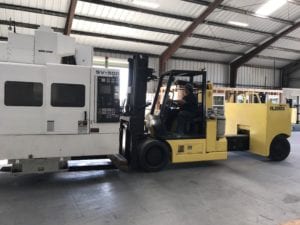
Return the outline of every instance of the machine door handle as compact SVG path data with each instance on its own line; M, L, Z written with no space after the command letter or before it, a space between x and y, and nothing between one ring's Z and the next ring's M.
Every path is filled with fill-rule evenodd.
M87 121L87 111L84 111L84 121Z

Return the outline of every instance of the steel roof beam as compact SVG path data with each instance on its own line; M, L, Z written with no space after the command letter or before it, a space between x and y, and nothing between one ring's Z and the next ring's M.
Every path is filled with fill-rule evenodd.
M64 35L70 35L72 27L72 25L75 13L77 2L77 0L71 0L70 3L70 4L66 20L66 22L64 30Z
M203 23L205 20L224 0L216 0L209 4L209 5L205 10L205 11L200 14L183 32L179 35L173 43L169 45L167 49L161 54L159 62L160 73L166 72L165 71L165 65L168 59L180 48L183 43L201 23Z
M300 27L300 22L298 22L284 30L277 34L272 38L266 41L262 44L250 51L243 56L235 60L231 63L230 64L230 85L231 87L235 87L236 85L237 75L237 71L239 67L250 60L264 50L269 46L275 42L283 36L284 36L297 29Z

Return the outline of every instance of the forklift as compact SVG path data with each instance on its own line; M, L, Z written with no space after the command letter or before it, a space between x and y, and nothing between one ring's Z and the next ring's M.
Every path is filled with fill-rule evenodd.
M224 113L219 113L214 111L212 106L213 92L213 85L207 81L207 75L205 70L196 71L184 70L172 70L160 75L156 92L153 102L146 103L147 82L153 80L158 79L153 74L153 70L148 67L148 60L147 56L137 54L129 62L129 84L127 102L120 120L119 155L125 158L130 168L135 169L141 169L148 172L160 171L170 163L179 163L196 162L214 160L223 160L227 159L228 151L242 151L251 150L251 146L259 147L263 150L254 153L268 157L273 160L278 161L284 160L289 154L290 146L287 137L291 134L287 129L270 131L269 127L271 123L264 129L271 134L270 138L264 138L265 146L259 146L262 142L256 135L255 127L262 128L256 124L254 120L244 124L234 124L238 121L232 119L237 117L234 113L240 113L244 106L233 106L232 111L228 105L228 108L232 113L227 117L231 119L231 127L234 127L232 134L225 136L225 122ZM183 134L177 132L177 117L180 110L178 99L182 98L182 89L187 84L193 85L193 93L198 99L198 111L195 116L188 121L185 125ZM289 119L287 112L290 111L284 106L279 106L279 110L274 118L278 116L282 116L283 111ZM151 109L149 114L145 116L145 109L151 104ZM267 104L262 110L266 111L271 110L270 106ZM247 115L239 115L244 117Z

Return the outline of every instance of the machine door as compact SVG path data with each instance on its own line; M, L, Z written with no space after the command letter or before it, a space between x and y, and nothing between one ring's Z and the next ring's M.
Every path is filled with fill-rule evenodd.
M48 134L85 134L89 132L89 125L90 95L90 68L86 67L66 65L48 65L47 72L47 83L46 87L48 95L47 96L48 107L46 111L46 123L47 125L46 130Z
M41 134L45 133L45 116L44 112L46 103L45 102L45 66L32 65L28 64L0 63L0 117L0 134L24 135L31 134Z

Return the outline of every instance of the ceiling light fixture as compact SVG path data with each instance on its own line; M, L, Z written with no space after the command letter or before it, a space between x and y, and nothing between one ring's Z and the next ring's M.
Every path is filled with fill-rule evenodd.
M270 0L268 1L259 8L256 12L257 15L260 15L267 16L271 14L277 10L285 4L287 3L287 0Z
M235 25L233 26L247 27L249 26L249 24L235 21L228 21L228 24Z
M149 8L153 8L154 9L159 7L160 6L157 2L142 0L133 0L132 2L133 4Z

